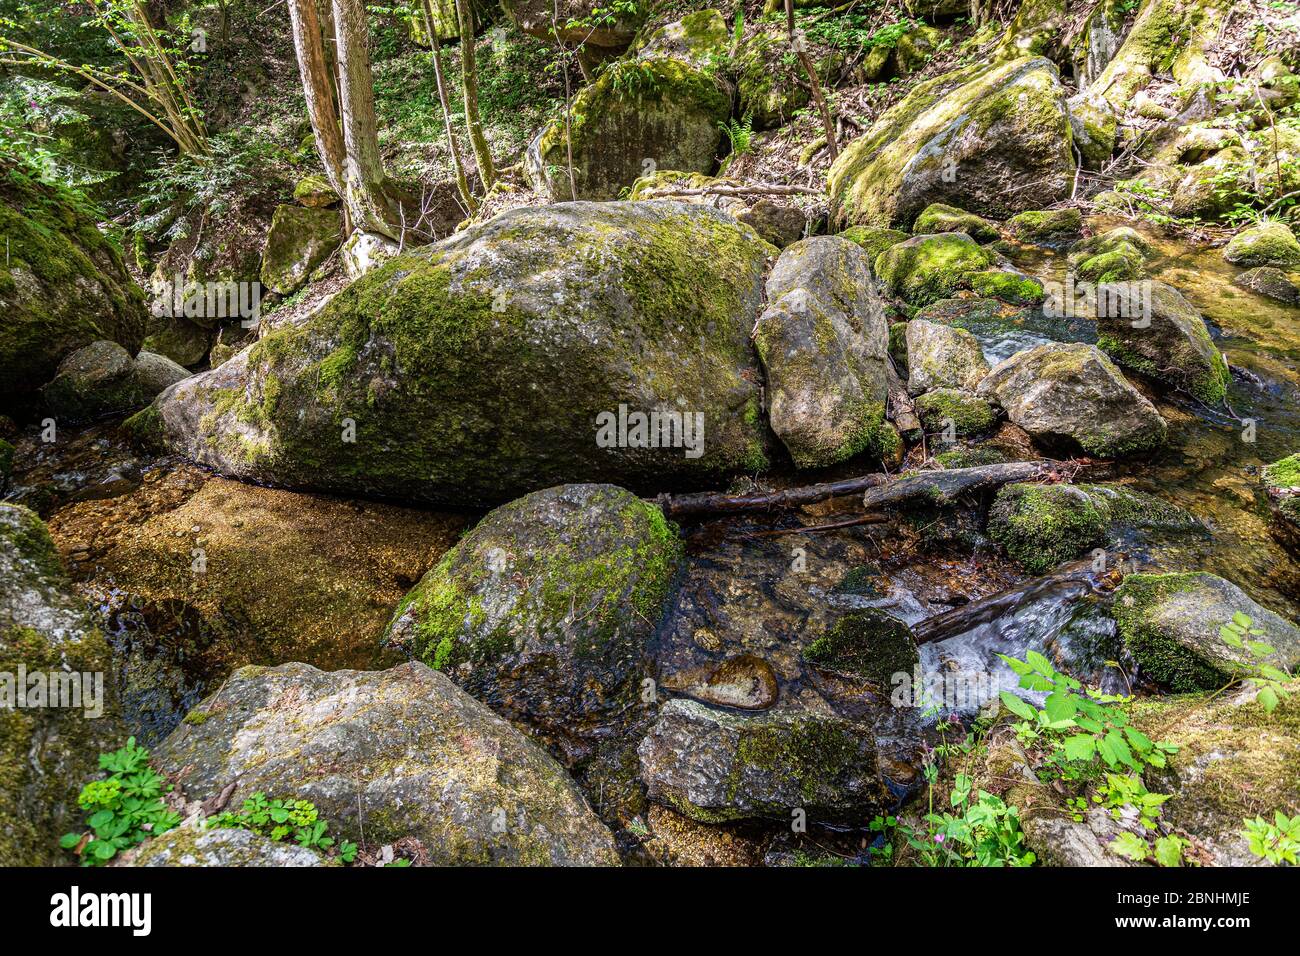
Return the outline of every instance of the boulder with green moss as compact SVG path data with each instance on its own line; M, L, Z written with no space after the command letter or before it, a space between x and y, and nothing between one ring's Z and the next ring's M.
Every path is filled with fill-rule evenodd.
M1215 344L1199 311L1171 286L1159 281L1109 284L1098 289L1097 324L1098 346L1120 365L1185 391L1206 404L1217 405L1223 401L1230 378L1226 362Z
M0 682L0 866L49 866L68 861L67 854L58 848L59 837L81 824L77 798L82 786L97 775L99 754L119 747L125 735L117 718L117 702L107 642L65 573L47 529L36 514L18 505L0 503L0 671L6 679ZM20 667L31 677L61 674L79 679L80 706L54 706L16 695L34 685L17 685ZM96 674L102 695L97 702L91 700Z
M1096 284L1115 283L1140 279L1146 274L1145 263L1151 252L1151 245L1139 232L1129 227L1118 227L1108 231L1079 241L1071 246L1068 259L1070 268L1080 281Z
M1256 201L1257 191L1254 176L1255 162L1243 148L1234 146L1223 149L1203 162L1189 168L1175 188L1169 204L1170 211L1174 216L1216 220L1240 206L1250 206Z
M151 317L148 334L141 348L164 356L184 367L196 366L208 356L214 331L180 316L157 315Z
M1103 543L1109 515L1104 506L1100 507L1086 489L1068 484L1045 485L1033 484L1011 484L1000 490L990 511L988 529L989 536L1004 546L1009 554L1031 573L1044 574L1062 562L1077 557L1090 548Z
M989 242L999 239L1001 234L997 224L983 217L943 203L932 203L923 210L913 223L912 232L917 235L959 232L966 234L980 243Z
M534 188L557 201L576 199L612 200L644 174L648 163L654 168L706 173L712 170L722 133L719 125L731 115L731 97L723 81L711 70L702 70L669 56L617 60L574 98L572 121L554 120L540 132L526 153L525 169ZM572 156L572 186L570 180L570 147Z
M1300 244L1291 230L1284 223L1272 221L1262 223L1246 228L1233 237L1224 250L1224 258L1232 264L1244 267L1271 266L1290 269L1300 266Z
M1069 111L1073 143L1086 168L1100 169L1111 159L1117 143L1118 120L1112 107L1102 98L1084 92L1069 98L1067 105Z
M110 341L97 341L71 353L63 359L54 378L40 390L46 410L66 422L86 422L109 415L132 411L146 404L169 386L187 377L189 372L165 356L143 351L134 359L122 346Z
M276 208L262 254L261 281L268 290L284 295L291 294L304 284L315 270L337 249L341 241L342 215L338 210L290 205L281 205Z
M809 237L784 250L766 283L768 305L759 320L755 341L767 375L769 411L772 428L800 467L823 467L867 451L881 458L887 391L886 367L888 343L883 304L877 292L868 257L857 245L839 237Z
M203 719L187 719L153 752L154 765L175 779L186 800L214 800L234 784L226 796L233 807L258 791L270 797L313 802L334 836L381 846L410 836L420 841L438 865L605 865L618 863L612 837L592 812L563 768L510 724L425 665L414 662L383 671L320 671L306 664L242 668L194 711Z
M828 173L828 187L844 224L907 227L932 202L948 203L1000 221L1026 208L1041 208L1069 196L1076 166L1070 148L1070 123L1063 89L1055 66L1042 57L1027 57L996 65L974 64L921 83L880 117L865 134L847 145Z
M936 388L950 388L973 392L991 369L974 334L962 329L917 318L906 324L908 367L907 389L910 394L918 395Z
M919 662L919 653L910 628L904 622L877 608L866 608L848 612L837 619L827 632L814 640L803 651L803 659L816 667L867 679L881 686L892 686L893 675L900 673L910 673Z
M982 435L990 431L997 420L997 413L990 403L969 392L952 388L938 388L917 397L914 402L917 414L927 433L942 435L951 427L953 436L958 438Z
M693 203L711 206L731 215L739 222L753 228L762 239L782 249L803 237L809 226L809 213L795 203L777 201L770 197L758 195L741 195L705 191L714 188L737 188L746 185L740 180L669 170L658 170L651 174L637 178L627 198L634 201L659 199L665 201Z
M604 480L654 488L716 481L725 474L763 467L766 429L761 412L756 359L748 336L759 312L765 263L773 248L725 214L703 206L660 201L636 203L578 203L514 209L432 246L402 254L351 285L305 322L271 332L218 368L180 383L163 394L149 412L150 426L174 450L228 475L299 488L389 496L412 501L488 505L569 480Z
M1300 452L1270 464L1262 472L1262 480L1268 494L1272 511L1271 531L1281 544L1294 554L1300 556Z
M648 6L629 5L614 11L602 0L553 0L503 0L501 6L506 16L526 34L547 41L569 45L588 45L602 52L615 53L628 47L633 41L649 10Z
M923 306L947 297L958 290L969 286L971 273L986 270L993 261L993 256L963 232L936 235L920 235L888 248L875 261L875 271L886 293L902 299L912 305Z
M1168 427L1156 408L1129 383L1112 361L1095 346L1079 343L1044 344L1014 355L994 367L979 387L979 395L996 401L1006 412L1009 419L1047 448L1082 448L1088 455L1105 458L1150 452L1164 444Z
M339 201L338 195L323 176L317 175L310 175L304 177L297 182L293 192L294 201L302 206L312 208L322 208L336 205Z
M971 288L980 298L990 298L1017 305L1037 305L1043 302L1046 297L1046 292L1041 282L1020 272L1001 269L992 269L971 273L969 277Z
M1300 628L1254 601L1234 583L1207 572L1158 574L1129 574L1114 594L1112 611L1127 648L1149 678L1177 692L1219 689L1235 678L1251 674L1260 661L1291 670L1300 662ZM1227 643L1219 632L1238 612L1248 615L1263 634L1258 638L1276 650L1262 658Z
M178 827L148 840L138 848L117 861L117 866L140 867L315 867L327 865L326 860L314 850L284 841L275 841L255 831L233 827L211 828L200 822L195 825Z
M113 340L133 355L141 345L147 320L143 294L130 278L119 254L97 227L94 212L80 204L71 194L41 184L8 163L0 163L0 232L6 239L6 255L0 263L0 308L6 317L0 331L0 406L33 392L53 377L61 360L73 351L98 340Z
M728 54L732 40L730 28L717 9L701 9L687 14L680 19L664 25L636 41L633 49L637 56L643 59L661 56L669 56L702 70L716 67L719 61Z
M853 226L839 234L843 238L854 242L867 252L873 264L880 254L891 247L909 239L909 234L901 230L864 226Z
M658 508L615 486L587 484L562 486L537 492L494 510L428 573L402 602L389 627L387 640L446 675L508 718L527 724L573 764L589 755L593 745L637 709L642 680L650 674L646 643L661 615L680 556L679 538Z
M1300 289L1283 270L1272 266L1259 266L1248 270L1233 278L1233 284L1259 295L1289 305L1300 305Z
M675 699L664 706L655 725L638 747L642 776L652 800L700 822L717 823L750 818L769 818L788 822L794 809L804 810L808 822L857 826L893 802L880 775L875 740L869 727L826 714L782 711L753 716L715 709L691 700Z
M746 37L737 52L735 60L739 115L750 119L756 129L768 129L790 122L794 113L808 105L810 96L807 80L798 61L790 58L790 42L783 24L763 24L751 35ZM822 83L830 81L843 62L843 54L834 48L810 45L809 50Z
M1082 213L1076 208L1071 207L1057 210L1030 210L1020 213L1008 220L1007 225L1012 235L1022 242L1049 247L1055 247L1072 243L1082 231L1083 222Z

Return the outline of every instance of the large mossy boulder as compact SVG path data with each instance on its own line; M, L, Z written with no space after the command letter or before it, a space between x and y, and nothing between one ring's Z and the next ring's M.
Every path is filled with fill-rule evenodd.
M1300 266L1300 246L1290 228L1280 222L1265 222L1246 228L1233 237L1224 250L1224 258L1230 263L1244 267L1271 266L1292 269Z
M525 169L534 188L555 200L583 199L614 200L648 170L661 169L708 173L713 169L722 133L720 126L731 114L731 93L713 70L702 70L671 56L651 56L618 60L575 97L568 130L562 120L556 120L542 130L527 151ZM570 146L572 155L572 185L570 179Z
M875 741L868 727L825 714L781 711L752 716L711 708L692 700L674 699L664 706L652 730L639 745L641 772L651 799L695 820L711 824L749 818L770 818L790 822L796 809L804 811L808 822L858 826L893 802L880 775Z
M1223 401L1231 377L1226 362L1215 344L1199 311L1173 287L1159 281L1110 284L1097 290L1098 301L1097 316L1098 346L1120 365L1185 391L1208 405L1217 405Z
M1081 447L1088 455L1105 458L1144 453L1162 446L1166 438L1167 425L1154 406L1132 386L1109 358L1095 346L1079 343L1044 344L1016 354L995 366L979 387L978 394L996 401L1006 412L1009 419L1047 447Z
M828 189L838 204L840 219L847 224L908 227L931 202L947 203L1000 221L1022 210L1044 207L1069 196L1075 168L1065 93L1054 65L1040 57L1027 57L996 65L974 64L920 84L874 123L868 132L847 145L828 173Z
M226 474L280 485L453 504L493 504L572 479L656 487L711 482L731 472L763 467L765 431L759 403L758 370L749 335L759 309L766 258L775 250L725 214L703 206L658 201L638 203L581 203L514 209L436 245L404 254L357 281L306 322L274 331L221 367L174 386L129 424L137 434L160 436L172 449Z
M261 281L268 290L283 295L291 294L304 284L315 270L337 249L341 240L342 216L339 210L295 205L279 205L274 213L262 255Z
M762 24L756 31L744 39L735 56L739 115L748 118L756 129L769 129L791 122L795 113L808 105L810 97L807 81L799 62L790 58L790 42L783 24ZM831 47L810 47L810 53L821 82L828 82L843 64L843 54Z
M589 45L602 51L619 52L632 43L648 9L638 5L625 7L614 13L602 0L548 0L502 0L501 6L507 17L525 33L540 39L572 45Z
M973 392L991 369L984 357L979 342L972 333L964 329L915 318L906 324L907 367L908 371L907 388L909 393L916 396L934 389L945 388Z
M388 640L450 678L509 719L527 724L570 763L581 762L600 739L607 739L638 709L643 681L650 673L646 643L663 611L680 555L679 537L658 508L613 485L566 485L537 492L493 510L429 572L402 602L389 628Z
M1076 208L1071 207L1057 210L1028 210L1014 216L1006 224L1012 235L1021 242L1049 247L1056 247L1072 243L1082 231L1083 223L1082 213Z
M1211 573L1129 574L1114 594L1113 613L1126 646L1147 675L1162 685L1180 692L1219 689L1234 679L1253 672L1253 666L1260 661L1291 670L1300 662L1300 628L1254 601L1236 585ZM1259 639L1275 648L1275 653L1262 658L1228 644L1219 632L1238 612L1246 614L1263 633Z
M915 306L924 306L948 297L958 290L970 286L970 275L987 269L994 261L992 255L964 233L953 232L934 235L919 235L888 247L876 258L875 271L885 292Z
M296 662L275 668L247 667L236 672L153 752L155 765L179 781L178 788L188 800L214 800L233 782L227 801L235 807L252 794L311 801L338 837L380 845L411 837L421 842L435 865L600 865L617 863L612 837L592 812L561 766L511 725L427 666L415 662L383 671L322 671Z
M143 340L147 319L143 294L126 273L121 257L97 227L92 212L79 204L70 194L38 183L10 164L0 163L0 234L6 238L6 256L0 264L0 309L5 317L0 332L0 407L32 392L53 377L60 361L70 352L99 340L114 340L133 355Z
M883 304L878 294L867 254L856 244L838 237L810 237L787 248L778 260L766 285L768 304L757 326L756 344L767 374L771 425L799 467L821 467L867 451L880 458L897 442L885 420L887 389L886 371L888 336Z
M117 720L116 697L105 636L92 620L84 603L75 596L46 527L35 514L22 506L0 503L0 672L5 678L0 684L0 866L51 866L68 860L57 841L81 821L76 798L82 786L97 774L99 753L120 747L121 727ZM29 678L65 675L69 688L75 679L83 707L49 706L47 701L25 696L31 681L18 684L21 667ZM91 700L96 674L103 694L97 704Z
M167 357L142 350L135 358L116 342L101 339L68 354L59 364L56 376L40 390L45 409L63 422L80 423L111 415L133 411L147 404L169 386L187 377L189 372Z
M922 211L913 223L912 232L917 235L962 232L981 243L994 241L1000 238L1001 233L997 224L985 218L952 206L941 203L933 203Z

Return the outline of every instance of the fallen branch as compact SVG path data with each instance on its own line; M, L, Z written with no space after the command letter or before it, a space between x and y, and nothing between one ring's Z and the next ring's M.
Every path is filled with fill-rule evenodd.
M922 472L868 489L863 496L863 505L867 510L921 500L930 505L951 505L964 494L997 488L1007 483L1059 478L1064 476L1057 468L1061 463L1045 460L1025 462L1013 462L973 467Z
M824 196L824 191L793 185L760 184L748 186L713 186L697 188L683 188L677 189L669 187L648 190L642 194L642 198L650 199L674 196L728 195L735 196L758 195L801 195Z
M888 482L888 476L880 473L850 479L776 491L743 495L729 495L718 493L702 493L673 496L661 495L656 500L667 517L675 520L791 508L818 503L836 497L854 495Z
M913 437L923 429L914 404L891 360L886 362L886 373L888 385L888 410L890 419L904 437Z

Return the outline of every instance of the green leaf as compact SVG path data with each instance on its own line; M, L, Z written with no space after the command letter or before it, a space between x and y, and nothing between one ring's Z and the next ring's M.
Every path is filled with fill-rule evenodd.
M83 835L79 833L68 833L60 838L60 846L64 849L74 849L81 840Z
M1147 843L1139 837L1131 833L1124 832L1109 844L1109 849L1121 857L1140 862L1146 860L1149 854Z
M1000 691L1001 702L1014 714L1024 719L1031 720L1036 719L1037 711L1032 706L1017 696L1007 691Z
M1259 691L1258 698L1267 713L1272 713L1278 704L1278 696L1275 690L1270 687L1265 687Z
M1061 721L1071 719L1076 716L1077 708L1073 696L1057 691L1047 697L1044 704L1044 710L1052 721Z
M1086 734L1078 734L1064 739L1063 745L1066 757L1071 760L1091 760L1096 750L1096 740L1093 736Z
M1038 673L1048 677L1054 676L1055 672L1049 660L1043 654L1029 649L1026 654L1026 662Z
M1155 843L1155 857L1160 866L1171 867L1182 866L1182 840L1174 836L1162 836Z

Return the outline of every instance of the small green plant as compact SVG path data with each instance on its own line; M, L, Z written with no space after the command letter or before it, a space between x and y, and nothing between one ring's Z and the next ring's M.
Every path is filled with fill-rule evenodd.
M752 128L752 114L748 114L741 120L731 119L718 123L719 127L729 141L731 155L736 156L744 155L752 149L753 126Z
M1109 844L1109 849L1120 856L1138 862L1154 862L1161 866L1170 867L1181 866L1184 852L1190 845L1185 839L1172 834L1160 837L1152 845L1139 835L1125 831Z
M78 798L78 804L87 814L85 831L65 834L60 841L61 848L77 853L83 866L101 866L119 854L177 826L181 821L180 814L167 809L162 797L172 789L163 776L150 767L148 750L136 744L132 736L123 748L99 756L100 768L109 772L107 778L87 783Z
M1253 619L1242 612L1235 612L1232 620L1220 627L1219 634L1229 646L1249 652L1255 659L1246 665L1251 671L1251 675L1245 678L1247 682L1258 687L1258 699L1267 713L1273 713L1280 700L1289 697L1289 691L1285 685L1291 680L1291 675L1263 659L1276 654L1276 649L1271 645L1255 639L1266 635L1264 631L1254 627Z
M982 790L972 792L972 779L964 774L958 774L949 799L955 812L931 813L924 818L929 825L928 833L920 834L913 832L907 835L908 842L930 865L995 867L1032 865L1037 857L1024 846L1017 808L1007 804L999 797Z
M1245 827L1241 835L1247 840L1251 853L1273 864L1287 863L1296 865L1300 854L1300 814L1290 817L1277 810L1272 823L1259 816L1244 820Z
M336 840L328 834L328 823L319 818L318 810L311 802L303 800L269 800L263 792L256 792L246 799L238 812L222 812L208 819L207 826L215 828L227 827L251 830L279 842L292 837L300 846L326 852L335 847ZM355 844L345 840L338 843L337 852L343 863L351 863L359 850Z

